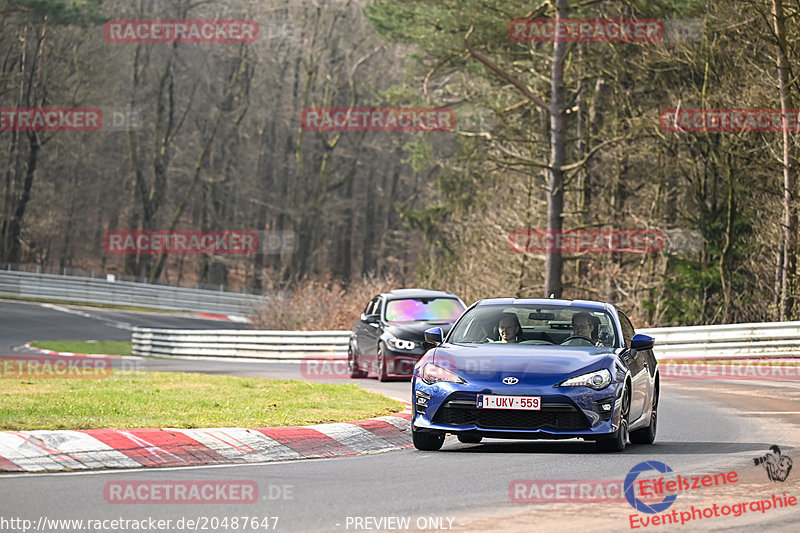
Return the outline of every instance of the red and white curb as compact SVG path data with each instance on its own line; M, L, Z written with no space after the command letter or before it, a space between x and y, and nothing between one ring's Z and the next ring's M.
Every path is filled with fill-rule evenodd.
M212 313L196 312L196 316L203 318L215 320L229 321L241 323L252 323L251 319L245 316L236 315L218 314Z
M402 413L354 422L326 424L297 427L184 429L126 429L6 431L0 432L0 471L33 472L118 468L128 468L253 463L286 460L369 454L411 447L410 436L411 405L403 400L406 409Z

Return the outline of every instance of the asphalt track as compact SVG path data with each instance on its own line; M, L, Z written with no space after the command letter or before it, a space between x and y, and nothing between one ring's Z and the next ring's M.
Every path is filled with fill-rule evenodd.
M663 531L796 531L800 518L800 506L691 521L685 525L632 527L630 516L636 513L626 501L579 503L554 499L544 503L514 503L508 488L516 480L622 480L640 461L661 461L685 476L736 470L739 483L681 493L669 511L749 501L784 494L800 496L800 465L782 482L769 481L764 469L752 462L777 443L785 455L800 461L800 384L795 381L779 382L672 381L663 383L657 442L650 446L631 446L622 454L596 453L592 444L579 441L487 441L479 445L466 445L449 436L441 453L406 450L362 456L243 465L71 473L0 475L0 531L22 531L22 523L8 521L14 518L28 519L40 531L126 531L111 521L92 529L88 520L153 520L137 530L164 531L389 531L409 529L436 531L617 531L641 529ZM127 340L130 325L213 328L242 326L196 318L72 308L0 301L0 351L17 354L29 340L64 339ZM231 504L110 504L104 497L105 484L123 481L213 481L253 481L259 488L258 502ZM147 370L200 372L302 379L301 368L297 363L149 360L141 363ZM407 399L410 391L409 383L357 380L362 387ZM84 520L83 529L45 522L54 519ZM241 528L243 517L260 519L258 529ZM234 529L233 516L241 517ZM173 520L168 526L156 520Z

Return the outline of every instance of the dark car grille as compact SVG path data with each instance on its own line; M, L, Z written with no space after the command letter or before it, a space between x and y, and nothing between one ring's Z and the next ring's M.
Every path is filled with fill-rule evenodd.
M433 420L434 424L450 425L454 426L474 424L479 427L490 429L515 429L528 430L545 429L568 430L583 430L589 428L586 418L576 407L570 404L554 403L543 403L541 410L535 411L492 409L477 409L475 398L469 399L462 398L448 399L437 411Z

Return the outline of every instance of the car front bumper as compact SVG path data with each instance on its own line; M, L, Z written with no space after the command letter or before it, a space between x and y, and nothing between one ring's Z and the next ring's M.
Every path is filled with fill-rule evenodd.
M478 385L458 384L443 382L428 384L415 377L413 389L414 414L412 422L415 431L431 431L480 435L485 437L523 439L548 439L581 438L588 440L607 438L617 430L621 416L621 383L613 383L599 392L585 387L546 387L524 386L515 387L512 394L507 387L500 389ZM477 409L477 394L489 394L523 396L536 396L541 398L541 410Z

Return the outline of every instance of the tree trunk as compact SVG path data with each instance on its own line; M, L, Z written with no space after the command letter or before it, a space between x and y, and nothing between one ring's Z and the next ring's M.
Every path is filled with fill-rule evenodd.
M729 163L725 168L728 184L726 226L723 248L721 252L718 265L723 296L723 310L722 315L724 323L730 323L733 311L732 306L729 259L733 245L734 233L735 209L735 194L733 174Z
M787 120L787 113L791 106L790 98L787 88L787 79L788 61L786 55L787 45L782 0L772 0L772 11L775 34L777 38L777 60L779 87L779 91L783 121L782 133L783 137L783 234L783 266L781 278L780 315L781 320L793 319L795 312L795 299L794 294L796 282L796 260L795 237L797 222L797 217L793 203L794 189L794 181L793 170L791 166L791 148Z
M9 263L18 263L21 261L22 249L20 235L21 235L22 223L30 196L38 160L38 154L41 147L37 131L28 133L29 145L29 153L25 179L22 193L10 224L9 239L10 248L9 259Z
M39 153L42 143L38 132L32 131L27 134L29 148L22 190L19 197L12 191L10 182L8 190L11 204L6 205L11 218L5 225L3 235L5 239L5 253L8 263L19 263L22 258L22 246L21 237L24 217L30 197L35 177ZM22 57L20 95L19 101L23 103L22 107L36 107L44 104L44 96L46 92L43 83L44 77L40 75L41 66L43 61L44 45L47 34L47 17L46 17L35 41L35 49L32 55L32 63L26 72L27 42L28 27L25 28ZM12 155L17 156L16 149L12 147ZM12 141L16 144L16 138L12 137ZM32 32L37 32L34 25ZM12 177L9 170L8 177Z
M554 40L551 70L550 136L551 152L547 186L547 230L552 234L560 232L562 228L563 198L563 173L562 168L565 157L565 118L563 112L565 96L565 90L563 78L565 56L568 44L563 40ZM562 278L563 262L560 250L549 250L546 255L545 264L545 297L553 296L559 299L562 295ZM567 0L557 0L556 4L557 12L556 21L567 17Z

